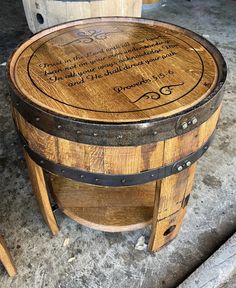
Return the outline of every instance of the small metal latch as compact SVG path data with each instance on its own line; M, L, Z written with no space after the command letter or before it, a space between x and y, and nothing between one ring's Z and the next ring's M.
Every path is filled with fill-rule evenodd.
M113 187L128 186L138 185L146 183L152 181L165 178L173 174L176 174L189 167L194 163L205 153L213 139L214 133L210 136L206 143L202 146L196 151L188 155L183 159L171 164L153 169L148 170L133 174L111 174L97 173L88 171L80 170L76 168L63 165L44 158L39 154L30 148L30 147L19 130L18 133L21 141L24 146L26 151L33 161L42 167L45 171L68 178L77 181L94 185Z
M181 160L177 162L173 165L173 173L177 173L182 171L186 169L192 165L192 161L191 161L187 159L183 160Z
M196 128L193 126L196 126L198 122L198 120L196 116L192 116L190 119L184 118L180 118L177 123L176 128L176 132L177 134L181 134L193 129L194 128Z
M188 128L189 126L196 125L198 121L196 117L194 116L192 119L187 122L186 121L181 124L181 128L184 130Z

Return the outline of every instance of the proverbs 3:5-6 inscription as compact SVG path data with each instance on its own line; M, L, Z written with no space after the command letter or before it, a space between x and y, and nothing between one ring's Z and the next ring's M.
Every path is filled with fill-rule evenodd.
M99 95L102 90L107 99L106 105L114 109L113 104L117 101L122 101L125 107L127 101L136 105L130 106L131 110L141 108L149 108L173 101L186 94L197 85L201 75L201 61L193 47L173 34L167 34L162 31L155 32L151 29L148 34L144 31L132 33L131 28L122 27L123 31L111 33L93 30L77 33L75 29L73 33L68 32L47 42L47 51L53 48L52 58L45 56L44 48L37 50L31 60L29 72L32 80L36 87L47 96L54 98L52 91L58 94L59 100L67 105L82 108L86 105L85 99L89 99L90 105L96 107L101 105L100 112L105 108L99 100ZM187 58L196 60L195 70L191 70L190 61L187 70L185 65ZM114 29L109 26L104 29ZM67 95L64 100L63 95ZM44 63L43 59L47 59Z
M158 62L177 55L178 44L172 42L164 36L159 35L151 38L146 38L141 41L131 42L125 42L117 46L107 48L97 49L84 55L79 54L69 58L64 55L64 58L59 61L52 63L40 63L39 66L43 71L43 76L48 83L64 82L69 87L73 87L78 85L85 84L90 81L95 81L99 79L105 79L108 77L118 75L120 72L124 72L134 68L138 69L139 67L151 65L155 62Z

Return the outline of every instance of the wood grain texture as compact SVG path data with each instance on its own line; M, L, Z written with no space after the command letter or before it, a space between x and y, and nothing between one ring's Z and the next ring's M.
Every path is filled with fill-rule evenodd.
M155 119L172 115L197 104L213 91L217 83L218 73L217 67L214 57L200 42L195 40L194 34L172 25L168 24L140 19L104 18L97 20L93 19L80 21L49 29L38 34L20 46L13 56L10 63L10 76L18 92L35 104L54 113L79 119L119 123Z
M37 6L34 0L23 0L23 4L29 28L34 33L46 28L62 23L69 21L86 18L104 16L122 16L141 17L142 0L124 0L112 1L112 6L110 0L76 1L37 0ZM43 23L39 23L36 14L40 14L43 18Z
M14 108L13 116L18 128L28 142L31 149L47 159L70 167L74 167L82 170L110 174L130 174L139 173L143 171L156 168L173 163L178 160L183 158L199 149L204 144L214 131L219 117L221 106L217 111L203 124L191 131L180 136L156 143L152 143L139 146L119 147L99 146L83 144L52 136L38 129L27 122L23 118Z
M175 213L181 209L182 204L183 200L191 191L196 168L196 164L193 164L191 167L179 173L165 178L161 180L159 195L158 211L157 220L159 221Z
M13 260L7 247L6 243L2 237L0 235L0 263L1 261L7 271L9 275L10 276L12 277L16 275L17 272L15 266L13 262Z
M180 229L184 214L182 206L185 198L191 193L196 164L186 170L156 182L155 187L151 183L135 187L113 189L105 187L100 187L78 183L58 177L53 180L54 196L57 202L64 213L81 224L100 230L113 232L139 229L152 223L153 226L149 249L155 251L175 237ZM86 145L51 136L27 123L16 111L13 112L18 127L33 149L47 158L71 166L90 171L114 174L121 173L134 173L169 164L183 158L196 151L204 144L214 131L219 117L221 106L210 119L195 129L183 135L160 142L135 147L109 147ZM172 221L177 227L167 235L162 234L164 229L168 230Z
M196 163L187 169L177 174L165 178L159 181L159 185L156 191L153 218L153 226L149 246L150 251L157 251L164 245L173 239L177 234L180 228L185 212L186 200L189 196L191 192L196 168ZM213 116L205 123L196 129L178 137L165 141L164 154L163 162L167 164L182 158L185 153L189 154L195 151L197 146L202 146L213 132L216 126L218 120L221 107L220 106ZM164 231L170 229L171 231L165 235ZM173 231L171 230L170 226L174 227ZM185 138L186 134L189 136Z
M181 208L179 211L174 214L173 214L162 220L157 222L156 223L154 230L152 230L152 232L148 247L150 251L155 252L159 250L165 245L169 244L178 234L180 230L182 223L184 217L186 212L186 209Z
M153 209L150 207L128 207L122 208L116 207L94 208L93 207L88 209L80 208L74 208L62 210L65 214L79 223L88 227L98 230L109 232L118 232L131 231L144 228L149 225L152 221L152 213Z
M35 195L45 221L50 229L53 235L55 235L59 232L59 228L58 226L52 210L48 195L48 191L46 182L45 181L44 173L41 167L36 164L28 155L26 152L24 153L28 168L31 181Z
M145 184L136 186L112 188L108 187L101 187L77 182L61 177L55 176L51 176L52 184L52 190L53 196L64 213L81 224L99 230L111 232L128 231L139 229L151 224L153 209L156 186L156 181Z
M167 243L174 238L177 234L180 228L185 213L182 208L184 200L192 191L192 186L195 173L196 163L189 168L177 174L167 177L160 181L155 200L152 226L153 226L149 244L149 249L152 251L156 251L160 249L163 245ZM175 229L166 235L163 233L173 225L177 225Z

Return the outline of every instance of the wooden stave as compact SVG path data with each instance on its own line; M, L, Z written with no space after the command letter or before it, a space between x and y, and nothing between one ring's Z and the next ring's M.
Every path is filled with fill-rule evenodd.
M153 143L176 137L176 136L185 134L199 126L209 119L219 107L222 101L223 95L223 85L219 88L219 92L216 94L201 106L199 105L183 112L167 118L159 119L158 121L152 120L147 122L143 122L116 124L117 125L112 124L91 122L84 122L73 119L53 115L36 108L30 104L20 100L15 93L10 93L13 105L18 112L31 124L37 128L51 135L61 138L80 143L102 146L132 146ZM197 123L194 125L189 125L187 129L182 129L181 124L187 121L187 122L194 118L197 118Z
M40 129L52 135L73 141L86 144L108 146L128 146L141 145L169 139L188 132L206 121L215 111L220 105L223 95L223 87L226 79L227 71L227 67L223 57L217 48L213 46L210 42L199 35L187 29L169 23L145 19L141 19L142 23L152 24L161 23L186 33L198 41L213 55L217 64L219 76L215 87L208 96L196 105L171 116L145 121L118 123L100 122L67 117L45 109L37 105L24 97L16 88L10 75L10 68L12 59L14 58L15 52L13 52L8 62L7 69L7 73L11 94L12 102L16 109L26 118L28 122ZM179 125L183 119L190 119L199 115L197 124L193 126L189 126L187 130L180 129ZM110 20L139 22L140 18L119 17L100 17L87 20L96 21L97 19ZM53 27L57 30L68 25L79 24L80 21L87 23L85 20L75 21ZM25 40L22 45L29 41ZM124 137L125 133L129 137ZM80 130L80 134L76 133ZM42 32L45 33L47 29Z
M74 142L66 141L47 134L32 126L23 119L18 112L13 109L13 114L17 128L26 141L25 150L29 146L34 161L50 172L75 180L96 185L107 186L125 186L141 184L156 179L160 179L173 174L178 173L177 168L182 162L185 163L191 160L192 164L204 154L202 153L195 161L193 155L200 151L204 151L206 144L214 133L220 113L221 107L220 106L213 116L199 127L183 135L161 142L157 142L154 147L151 143L150 149L148 145L127 147L112 147L85 145ZM180 151L179 155L171 154L163 161L162 156L158 158L157 155L162 155L172 149L173 145ZM117 159L114 155L122 155ZM77 178L83 174L83 179ZM186 143L186 147L180 147ZM147 158L147 164L141 164L146 161ZM104 166L100 163L107 163ZM155 175L150 178L149 175ZM156 159L152 162L153 157ZM144 155L142 151L146 151ZM79 159L75 161L72 159ZM40 144L45 142L46 144Z
M53 5L53 1L48 0L44 1L39 1L39 5L40 7L40 2L44 2L43 8L39 9L32 0L22 0L25 12L26 18L29 28L33 33L38 32L48 27L52 27L53 25L57 25L66 21L81 18L79 19L89 18L93 15L90 14L101 16L100 8L94 11L94 7L88 7L90 8L84 6L86 2L88 6L91 6L91 1L83 1L84 3L81 3L82 1L79 1L80 3L71 3L74 1L63 1L61 4L54 1L54 5L56 5L56 20L54 14L49 12L53 9L49 4ZM116 9L116 12L106 11L106 15L119 15L141 17L142 4L142 0L137 0L132 3L132 7L123 7L123 9ZM38 12L41 15L44 21L42 24L37 21L37 16ZM103 9L106 8L109 1L105 1L105 7L103 3L99 5L104 6ZM57 5L60 5L60 10L58 11ZM127 4L123 6L126 6L130 0L126 0ZM70 6L66 5L69 3L63 3L64 2L69 2ZM71 11L73 11L71 16L70 13ZM92 11L93 8L93 14Z

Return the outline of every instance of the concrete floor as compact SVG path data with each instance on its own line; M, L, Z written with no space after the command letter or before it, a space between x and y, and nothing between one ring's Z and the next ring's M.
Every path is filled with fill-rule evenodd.
M236 29L235 25L236 13L236 2L232 0L204 1L197 0L189 1L181 1L166 1L164 6L144 12L144 17L168 21L190 29L206 37L220 49L226 60L229 70L222 114L214 144L208 152L199 162L193 193L180 234L171 244L162 249L159 253L151 254L145 251L138 251L133 248L141 235L148 237L150 229L140 230L135 232L110 234L89 229L78 224L66 217L58 210L56 214L61 230L57 237L52 237L39 212L38 207L32 192L25 164L11 118L8 92L4 64L0 66L0 193L0 229L12 252L18 271L17 277L9 279L4 269L0 266L0 288L37 288L41 287L56 288L73 288L78 287L101 288L155 288L176 287L220 246L231 236L236 229L236 203L235 199L236 181L235 171L236 163L236 115L235 111L236 69ZM21 0L6 0L1 2L0 31L0 64L5 62L13 48L21 41L30 35L24 16ZM225 285L221 287L235 287L236 279L229 279L230 286ZM65 239L69 239L69 245L63 246Z

